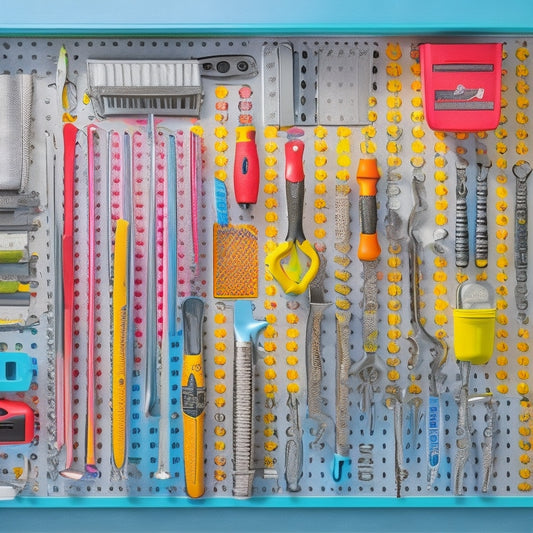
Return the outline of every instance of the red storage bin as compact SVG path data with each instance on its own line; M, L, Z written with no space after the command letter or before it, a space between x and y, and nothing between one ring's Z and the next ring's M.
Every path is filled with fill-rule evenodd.
M444 131L464 132L494 130L499 124L501 105L501 81L502 43L462 44L436 44L424 43L420 47L421 74L424 98L424 112L428 126L433 130Z

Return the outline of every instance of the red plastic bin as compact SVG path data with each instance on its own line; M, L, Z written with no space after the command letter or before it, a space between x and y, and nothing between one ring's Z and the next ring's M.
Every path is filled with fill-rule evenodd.
M498 126L500 118L501 102L502 43L458 44L441 44L425 43L420 46L421 76L422 80L424 112L428 126L432 129L439 131L468 132L493 130Z

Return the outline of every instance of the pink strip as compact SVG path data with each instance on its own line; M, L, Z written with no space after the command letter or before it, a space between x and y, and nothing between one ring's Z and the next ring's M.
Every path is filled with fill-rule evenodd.
M87 130L88 140L88 205L89 209L88 216L88 328L87 380L87 441L86 446L87 450L94 450L95 408L95 370L94 366L95 346L95 299L96 295L95 290L95 199L94 178L95 162L94 135L96 128L94 125L89 125ZM93 458L87 458L88 464L94 464L95 462Z
M199 260L199 248L198 225L198 159L200 155L201 149L199 145L200 137L191 131L190 134L190 173L191 195L191 209L192 231L193 239L194 261L195 265L198 266Z

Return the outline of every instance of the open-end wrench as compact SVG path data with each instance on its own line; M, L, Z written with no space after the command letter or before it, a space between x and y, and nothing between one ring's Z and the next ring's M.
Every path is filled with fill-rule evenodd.
M438 474L440 459L440 396L439 389L446 376L442 371L442 367L447 360L448 346L444 340L435 338L428 333L421 320L420 311L420 289L419 285L421 276L419 260L423 251L421 231L428 207L424 184L425 176L419 169L415 169L413 176L413 183L414 205L410 215L408 224L409 246L409 265L411 277L410 284L411 314L412 335L408 338L411 344L410 350L411 356L408 362L408 368L412 371L419 363L419 357L421 345L426 345L431 357L430 368L429 397L427 419L427 432L428 487L432 486Z

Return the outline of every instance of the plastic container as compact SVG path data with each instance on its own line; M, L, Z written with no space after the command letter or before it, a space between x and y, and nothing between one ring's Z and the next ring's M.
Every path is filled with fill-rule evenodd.
M423 102L425 116L428 125L431 129L439 131L468 132L494 130L499 125L501 105L502 43L462 44L425 44L420 45L421 76L424 96Z
M454 347L456 358L461 361L467 361L477 365L488 363L493 353L495 328L496 308L492 309L454 309L453 313L454 325Z

